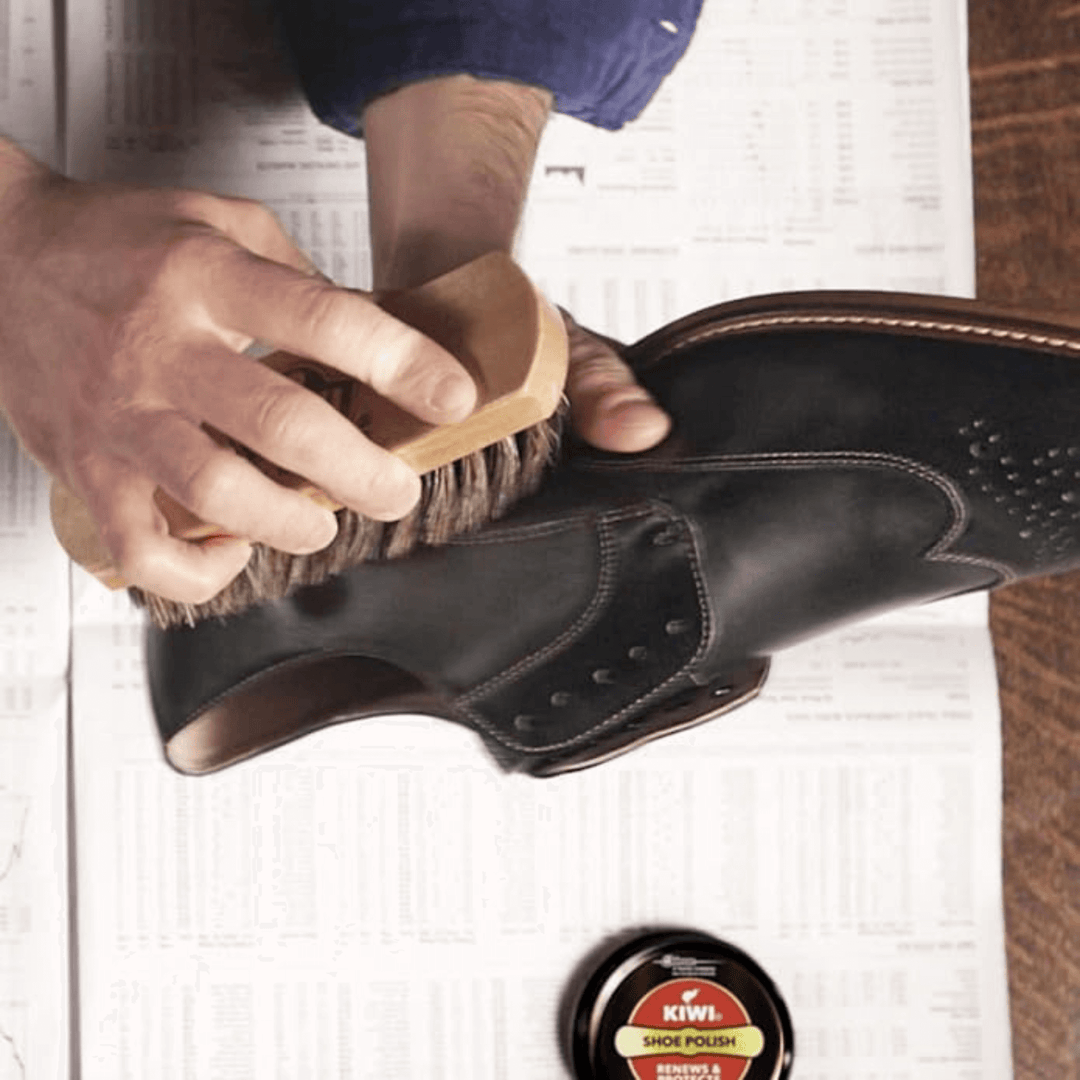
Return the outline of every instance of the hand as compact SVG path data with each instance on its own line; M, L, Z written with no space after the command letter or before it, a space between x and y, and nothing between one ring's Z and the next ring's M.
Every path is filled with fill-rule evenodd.
M646 390L638 384L632 371L618 355L611 344L580 327L568 312L562 310L570 345L570 360L567 387L571 420L579 436L599 449L626 453L643 451L656 445L666 437L671 427L670 418L655 402Z
M366 382L416 415L435 423L461 419L474 407L475 389L465 371L441 347L382 312L364 296L335 288L318 277L270 212L257 203L188 191L139 189L69 181L42 167L0 139L0 406L29 453L87 505L124 579L170 599L195 603L206 601L241 571L255 540L294 554L319 550L335 536L336 520L329 510L274 482L212 435L219 432L306 479L337 501L371 517L393 520L407 512L419 496L419 477L396 458L375 446L322 399L240 353L253 339L321 361ZM153 499L157 487L227 535L197 545L174 539Z
M553 100L546 90L514 83L455 75L413 83L373 101L363 116L367 149L375 287L409 289L492 250L511 251L527 191L535 155ZM623 452L642 451L664 439L671 421L650 399L612 347L583 329L564 311L571 347L568 391L575 428L584 439L599 448Z

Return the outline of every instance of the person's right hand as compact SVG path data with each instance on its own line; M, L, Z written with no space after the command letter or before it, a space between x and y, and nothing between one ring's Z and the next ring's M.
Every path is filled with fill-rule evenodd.
M321 361L367 383L422 419L437 423L463 419L475 404L475 388L463 368L439 346L381 311L363 295L334 287L318 276L269 211L258 203L189 191L132 188L70 181L45 169L0 139L0 407L29 453L86 504L124 580L170 599L195 603L208 600L244 568L254 540L294 554L319 550L335 536L336 522L330 510L273 481L207 432L212 428L314 484L339 502L373 518L392 520L405 514L419 497L419 478L397 458L377 447L322 399L240 352L253 340ZM157 487L227 536L200 544L173 538L153 496Z

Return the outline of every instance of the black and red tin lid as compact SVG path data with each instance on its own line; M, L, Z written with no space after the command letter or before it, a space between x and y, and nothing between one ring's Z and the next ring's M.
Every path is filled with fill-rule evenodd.
M576 1080L671 1080L700 1077L710 1080L785 1080L793 1061L793 1031L787 1007L772 981L755 961L737 948L705 933L691 930L661 930L644 933L613 947L583 977L585 983L568 1013L567 1052Z

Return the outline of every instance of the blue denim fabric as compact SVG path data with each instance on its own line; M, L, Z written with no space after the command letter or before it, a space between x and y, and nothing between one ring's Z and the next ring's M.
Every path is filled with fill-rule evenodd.
M556 110L613 131L639 114L687 48L704 0L388 0L276 0L306 94L315 113L326 123L349 134L360 134L360 114L367 101L396 87L425 78L454 73L513 80L547 88L554 94Z

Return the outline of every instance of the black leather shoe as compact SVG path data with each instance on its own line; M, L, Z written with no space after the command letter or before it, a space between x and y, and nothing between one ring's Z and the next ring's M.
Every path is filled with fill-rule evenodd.
M592 765L650 739L723 713L757 693L773 651L878 611L1080 566L1080 330L959 301L892 294L785 294L722 305L679 321L630 348L627 359L674 420L673 434L654 451L623 457L569 445L537 494L479 533L398 561L364 564L329 582L222 622L149 633L148 660L153 704L168 760L187 773L213 770L330 723L377 714L420 711L475 728L502 766L543 776Z

